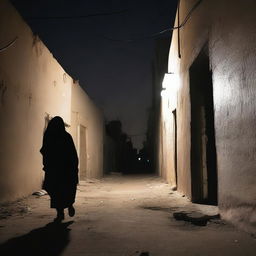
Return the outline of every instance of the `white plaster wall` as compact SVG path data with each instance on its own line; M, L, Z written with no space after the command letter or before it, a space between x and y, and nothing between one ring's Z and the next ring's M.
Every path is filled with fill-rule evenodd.
M86 142L87 140L87 178L101 178L103 174L103 143L104 121L102 112L97 108L93 102L87 95L79 85L77 82L72 85L72 117L72 130L71 132L75 142L78 152L79 150L79 125L83 125L86 129L87 135Z
M216 12L216 18L212 26L211 35L211 52L214 86L216 133L219 177L219 198L223 216L233 221L237 224L249 230L254 229L255 233L256 219L256 214L255 210L256 202L256 122L256 88L255 84L256 78L256 49L255 45L256 37L256 18L255 13L256 5L256 1L236 1L235 5L230 1L218 1Z
M161 120L160 118L161 124L161 136L159 148L160 148L160 153L159 155L161 160L160 163L160 169L161 171L160 176L164 178L171 186L176 186L175 167L175 148L174 146L175 140L174 117L172 111L176 109L176 100L175 102L176 94L172 95L167 91L167 93L162 97L161 102Z
M256 177L255 173L256 159L256 106L255 102L256 90L255 84L256 78L256 49L255 45L256 37L256 18L255 14L256 2L252 0L218 0L214 1L204 0L195 11L185 26L180 30L181 40L181 58L178 62L177 31L173 33L172 45L170 50L169 63L169 71L177 70L180 75L181 85L179 92L177 116L178 120L178 173L179 185L178 189L189 197L191 196L190 157L190 108L189 85L189 68L204 45L208 42L211 67L213 72L214 109L215 115L216 142L217 150L218 184L219 207L223 216L249 231L255 230L256 216L255 210L256 200ZM186 15L197 0L181 0L181 22Z
M14 45L0 53L0 125L0 139L1 143L0 152L0 202L10 201L24 196L29 194L36 190L40 189L43 175L42 166L42 158L39 152L42 142L42 138L45 125L45 118L46 114L53 116L57 115L62 116L66 123L70 124L71 120L71 93L72 79L68 76L49 51L39 39L33 35L30 29L9 2L5 0L0 0L0 46L5 45L10 41L17 36L18 38Z

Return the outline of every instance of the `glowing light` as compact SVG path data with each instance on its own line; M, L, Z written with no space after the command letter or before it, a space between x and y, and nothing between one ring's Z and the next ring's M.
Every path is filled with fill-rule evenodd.
M176 92L178 91L180 82L179 81L179 75L174 73L166 73L163 80L162 84L162 88L168 90L173 90L171 91Z
M166 89L163 89L161 92L161 97L165 97L167 94Z
M161 97L162 99L162 107L164 119L168 118L168 117L170 113L169 112L174 110L177 106L177 101L178 91L180 87L180 78L178 73L166 73L163 80L162 85Z
M140 161L141 159L139 156L138 160Z

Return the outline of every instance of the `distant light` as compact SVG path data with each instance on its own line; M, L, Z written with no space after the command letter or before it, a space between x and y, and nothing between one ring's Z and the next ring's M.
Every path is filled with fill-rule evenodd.
M140 161L141 159L139 156L138 160Z
M150 161L151 160L147 160L148 164Z

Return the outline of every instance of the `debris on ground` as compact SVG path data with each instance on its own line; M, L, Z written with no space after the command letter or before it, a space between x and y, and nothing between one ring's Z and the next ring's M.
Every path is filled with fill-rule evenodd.
M140 206L140 208L148 210L157 211L169 212L168 213L179 211L178 210L182 208L178 207L170 207L154 206Z
M30 210L31 212L31 208L23 202L21 201L23 200L19 200L19 201L9 203L1 204L0 207L0 219L5 219L12 216L22 215L27 214Z
M220 215L219 214L210 216L211 215L204 215L199 213L195 213L179 212L175 212L174 211L173 216L177 221L184 221L189 222L194 225L199 226L206 226L208 222L209 221L213 219L220 219Z
M35 192L31 195L42 196L49 194L44 190L40 190Z
M173 191L177 191L177 186L172 186L171 189Z
M143 252L139 255L142 256L150 256L149 252Z
M144 207L140 207L147 210L158 211L170 212L171 210L171 208L165 207L151 206L142 206Z

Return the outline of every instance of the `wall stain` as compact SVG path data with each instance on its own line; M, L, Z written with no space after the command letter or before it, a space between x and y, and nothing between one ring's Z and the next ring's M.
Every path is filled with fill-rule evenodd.
M35 47L36 54L37 56L41 56L43 52L40 38L39 37L39 36L34 34L33 37L33 41L32 45L34 49Z
M31 106L32 100L32 93L29 93L28 97L29 105L30 106Z
M67 74L65 72L63 75L63 82L66 83L67 81Z
M3 80L0 80L0 90L1 104L3 107L4 103L5 95L7 90L7 86L5 85Z

